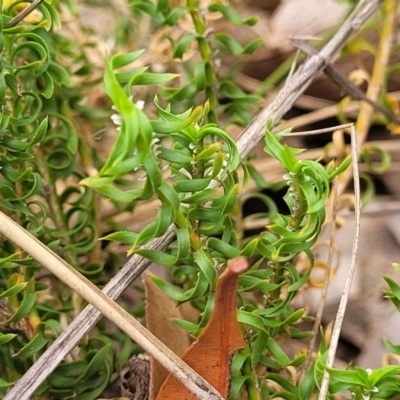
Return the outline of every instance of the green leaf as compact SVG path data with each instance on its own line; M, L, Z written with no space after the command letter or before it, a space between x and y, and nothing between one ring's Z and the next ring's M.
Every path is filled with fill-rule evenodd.
M113 69L118 69L122 67L126 66L134 62L135 61L143 54L144 50L140 50L133 52L124 54L116 55L111 58L111 65Z
M361 153L361 156L368 168L369 172L377 174L381 174L385 172L390 168L391 162L391 158L390 154L386 151L377 146L368 146L364 147ZM372 162L372 158L376 159L376 156L378 156L380 160L380 165L376 166L376 161Z
M221 212L218 210L213 209L204 207L198 207L196 208L190 209L187 215L187 216L189 220L196 220L208 222L216 222L222 220Z
M100 238L99 240L103 240L118 241L122 243L133 245L136 242L138 235L137 233L125 231L118 231Z
M27 358L39 353L40 350L47 344L49 340L38 334L27 344L23 347L16 353L13 356L17 358L21 358L22 359Z
M200 179L189 179L177 182L174 186L175 190L178 192L194 192L201 191L207 188L211 181L211 178L202 178Z
M189 228L187 227L183 227L178 229L177 229L176 233L177 239L177 248L178 252L177 256L177 260L186 258L189 255L191 246Z
M164 74L156 73L144 73L142 74L137 74L133 76L129 82L130 87L131 86L136 85L134 86L143 85L156 85L167 82L179 76L178 74L172 74L162 73Z
M244 364L249 357L250 353L247 348L243 350L238 352L234 354L232 361L231 372L232 370L232 375L238 375L240 372Z
M297 162L292 149L285 145L281 145L274 135L267 129L265 136L265 144L264 151L272 156L282 163L282 164L287 171L292 171L294 166Z
M369 380L370 388L372 388L388 377L393 376L397 376L396 380L397 379L399 379L400 371L400 366L398 365L388 365L376 369L369 375L368 380Z
M175 210L171 205L167 204L163 204L160 209L157 215L157 219L146 226L139 234L135 243L135 246L145 244L150 240L156 237L162 236L168 229L174 220L176 215Z
M160 151L158 157L171 163L174 163L182 165L183 164L190 164L192 160L192 157L186 153L182 151L175 149L172 150L161 146Z
M245 257L251 257L256 249L257 247L258 242L258 238L256 238L247 243L246 246L241 250L240 255L241 255Z
M263 331L265 330L263 319L261 317L249 312L242 310L238 310L237 314L238 322L246 324L256 328Z
M198 327L198 325L194 323L190 322L186 320L176 318L172 318L169 320L187 332L191 333L197 331Z
M105 344L101 349L97 350L95 354L91 360L84 374L81 379L86 379L91 377L95 374L98 373L100 366L104 363L107 356L111 355L111 344Z
M165 24L172 26L178 23L179 20L184 14L188 12L188 8L186 7L180 7L178 6L177 8L176 6L166 18L165 20Z
M17 335L18 334L4 334L0 332L0 345L3 345L9 342L14 339Z
M26 317L33 307L35 303L36 297L36 293L26 292L25 293L23 299L19 307L15 313L7 320L8 323L17 321L25 317Z
M232 187L224 197L225 199L225 204L222 211L223 214L227 214L234 211L235 208L237 203L239 192L239 184L236 184L232 186Z
M41 87L43 87L43 91L42 89L41 94L42 95L47 99L49 99L53 96L54 92L54 83L51 75L46 71L45 70L38 78L38 82Z
M133 250L132 253L134 254L138 254L148 259L157 264L163 265L166 266L171 266L175 264L177 260L176 261L176 257L157 250L143 249L139 249L137 250Z
M222 13L224 17L234 25L236 26L245 25L253 26L254 25L259 21L259 18L255 17L250 18L246 20L243 20L238 12L233 8L223 4L217 3L213 3L215 4L212 4L208 7L209 11L214 12L218 12Z
M269 337L267 333L261 330L260 330L255 341L254 341L252 345L251 360L251 367L252 369L256 368L263 353L266 347L266 345L268 338Z
M6 290L0 294L0 298L4 298L8 297L13 296L23 291L28 284L28 282L20 282L22 283L18 283L10 287Z
M113 200L117 201L128 202L137 199L140 195L142 191L140 190L131 190L125 191L118 188L112 184L114 178L104 177L95 177L84 178L79 184L87 186L97 191L107 197Z
M396 355L400 355L400 345L394 345L389 339L385 338L383 340L385 345L390 352Z
M283 367L284 367L290 364L290 359L278 344L275 340L270 337L269 337L267 341L266 346L271 353L275 358L278 363Z
M243 54L243 47L234 39L232 37L225 34L215 34L215 39L222 43L233 55L238 56L242 54Z
M243 54L250 55L254 53L258 48L264 44L264 40L261 38L259 38L255 40L246 45L243 50Z
M157 10L155 5L149 1L147 0L140 0L142 1L137 1L129 2L129 5L135 10L140 10L146 13L151 16L155 16L157 14Z
M177 58L181 59L187 51L192 42L196 37L195 35L191 33L187 33L177 44L173 44L173 58Z
M216 271L212 262L203 249L201 249L193 253L193 258L196 263L199 267L207 279L211 286L215 286L216 283L217 275Z
M205 189L202 191L187 197L186 197L180 201L183 203L188 204L200 204L209 201L213 200L220 192L220 188L216 188L212 189Z
M208 248L214 250L218 251L220 253L228 259L232 259L238 257L240 253L238 249L231 245L219 239L211 237L208 241Z
M396 300L400 300L400 286L391 278L387 276L383 276L384 279L388 284L391 290L393 295L398 299Z
M308 400L310 399L315 387L314 376L314 363L313 365L307 372L304 377L299 386L298 395L299 393L300 400Z
M32 139L31 145L34 145L40 143L46 134L47 133L48 125L48 117L45 117L41 122L39 125L39 127L35 130L34 135Z
M343 384L360 385L361 387L365 387L365 383L363 379L354 371L344 370L339 369L329 368L326 367L330 375L332 380L336 383L338 382L341 384Z
M278 374L274 373L267 373L265 376L266 379L269 379L277 383L284 389L290 393L293 394L297 395L297 389L289 380Z
M176 288L172 285L165 281L161 279L156 277L152 277L153 282L168 296L175 300L183 302L187 300L187 296L181 292Z
M8 87L15 93L18 93L19 91L19 85L17 80L15 76L10 74L6 74L4 78L5 78L5 82Z
M49 319L45 321L43 321L39 324L36 331L44 337L48 334L52 339L54 336L58 336L62 333L63 329L60 323L57 321L53 319Z
M337 176L344 172L350 165L352 161L352 157L353 156L349 155L343 161L333 172L329 174L329 181L331 181Z
M0 377L0 388L6 388L15 384L15 382L9 382Z
M0 100L2 103L6 95L6 89L7 87L5 78L4 73L0 73Z

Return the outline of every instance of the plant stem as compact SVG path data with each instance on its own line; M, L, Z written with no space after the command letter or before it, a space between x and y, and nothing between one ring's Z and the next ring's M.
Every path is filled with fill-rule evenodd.
M253 368L251 368L251 361L250 357L248 357L245 362L243 366L243 370L244 374L249 378L247 379L246 380L246 386L248 398L248 400L260 400L260 395L258 390L256 386L257 377L255 372ZM246 350L251 354L250 348Z
M215 76L212 57L212 50L207 39L206 25L206 21L202 14L191 4L192 2L188 0L188 5L197 36L197 40L200 54L204 64L205 86L205 95L206 99L210 104L210 109L208 115L209 122L218 124L217 117L215 111L218 104L218 100L215 91Z

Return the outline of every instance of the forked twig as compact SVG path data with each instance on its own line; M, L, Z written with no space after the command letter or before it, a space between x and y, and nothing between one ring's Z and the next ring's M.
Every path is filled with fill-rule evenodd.
M308 131L292 132L282 133L281 136L303 136L318 135L320 134L332 132L336 130L348 128L349 128L355 125L351 123L347 123L349 124L343 124L335 126L324 128Z
M376 102L379 97L382 87L386 79L387 68L389 61L394 37L395 33L394 32L396 24L396 10L398 2L395 0L385 0L383 9L385 17L383 21L382 28L380 32L380 39L377 53L375 57L374 64L370 80L366 91L366 95L371 101ZM371 121L373 110L369 103L362 102L356 124L356 129L358 137L358 151L366 140Z
M354 126L351 126L351 132L352 166L354 181L355 214L355 222L351 260L350 265L342 295L338 309L336 318L328 351L328 356L326 365L330 368L333 366L334 361L344 316L355 271L358 252L360 229L361 199L360 201L360 187L358 165L357 139ZM318 400L325 400L328 392L329 383L330 377L329 372L325 369Z
M261 111L257 117L243 132L237 140L237 146L242 157L246 157L265 134L265 123L272 118L272 123L274 126L291 107L295 101L306 89L309 85L324 68L329 61L344 44L351 34L359 28L377 9L381 1L379 0L370 0L368 1L360 1L354 10L348 18L342 25L331 39L317 54L310 56L278 93L274 99Z
M366 2L360 2L354 11L342 25L338 31L321 51L308 59L304 66L299 69L271 102L244 131L238 140L237 145L242 158L246 157L250 152L264 136L266 122L273 117L275 122L279 120L293 104L297 97L301 95L318 73L324 68L325 64L344 44L350 35L360 27L378 8L381 0L374 0ZM16 384L4 398L4 400L27 400L61 361L79 342L90 330L101 316L100 312L95 309L92 305L88 305L77 318L66 330L41 356L35 363ZM121 269L103 290L110 298L116 299L130 284L151 263L135 254ZM165 235L151 242L147 248L163 250L173 241L174 231L172 226Z
M325 73L350 96L353 100L357 100L364 101L372 107L378 112L380 112L386 116L392 121L400 124L400 121L396 115L391 111L386 109L363 93L364 92L354 84L344 75L335 67L332 64L328 63L325 68ZM298 39L292 38L291 41L293 45L304 52L308 55L315 54L316 50L315 50L305 42Z

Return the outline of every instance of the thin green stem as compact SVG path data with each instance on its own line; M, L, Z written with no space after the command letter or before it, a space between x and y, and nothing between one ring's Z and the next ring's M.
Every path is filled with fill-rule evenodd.
M248 400L260 400L260 394L258 388L256 387L257 377L255 372L253 368L251 368L251 359L249 356L244 363L243 366L243 371L245 375L248 379L246 379L246 384L245 382L248 398ZM251 353L250 349L248 349L248 352Z
M209 41L207 37L207 27L205 19L202 14L198 10L198 8L193 6L192 1L188 0L188 5L197 36L197 41L201 57L204 64L205 86L205 94L206 100L208 100L210 104L210 110L208 114L208 118L209 122L218 124L216 112L216 109L218 105L218 101L215 90L216 83L215 74L215 69L213 65L212 52Z

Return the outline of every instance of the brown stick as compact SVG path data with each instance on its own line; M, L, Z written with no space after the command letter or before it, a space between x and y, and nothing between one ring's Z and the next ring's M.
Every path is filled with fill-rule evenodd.
M354 11L347 19L333 37L319 53L309 58L305 63L286 83L269 105L264 108L244 131L236 143L243 158L247 156L250 152L264 136L266 122L271 118L275 124L289 110L297 98L302 94L318 73L322 71L326 64L345 43L352 33L357 30L378 8L381 0L371 0L366 3L361 1ZM67 329L42 355L36 362L16 384L4 398L4 400L27 400L62 360L92 328L102 315L93 306L88 305ZM138 256L134 255L106 286L103 291L114 300L152 263ZM171 227L165 235L151 242L147 248L163 250L172 242L175 228Z
M37 0L35 1L25 8L19 13L11 20L5 25L5 28L10 28L15 26L30 14L45 0Z
M360 100L364 101L373 107L377 112L381 112L391 120L396 123L400 124L400 121L394 113L386 109L379 104L372 100L363 93L362 90L355 85L344 75L335 67L329 63L325 67L325 73L343 90L354 100ZM300 50L309 55L315 54L316 50L303 41L298 39L292 38L291 43Z

